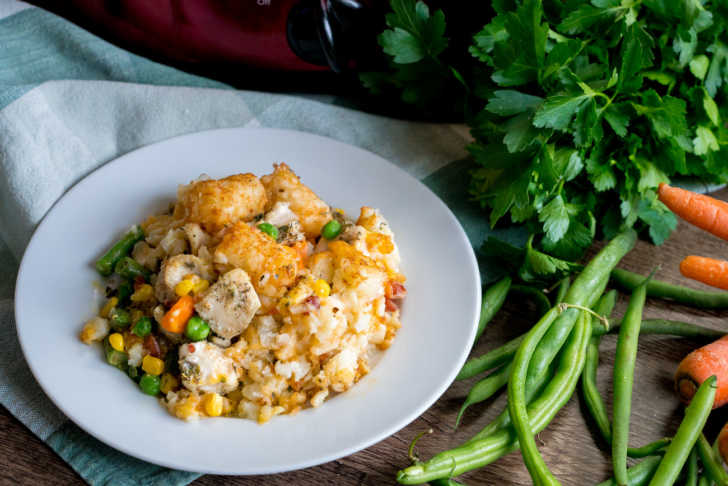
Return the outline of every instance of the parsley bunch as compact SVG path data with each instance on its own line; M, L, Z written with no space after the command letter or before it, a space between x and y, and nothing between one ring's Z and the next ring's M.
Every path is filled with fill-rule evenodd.
M393 11L387 17L388 28L378 39L391 64L388 73L362 73L362 81L375 92L393 88L401 91L402 100L414 104L442 103L445 91L432 88L439 83L461 86L452 98L463 100L462 111L475 141L468 147L478 167L472 173L470 193L490 214L491 227L507 216L513 223L526 223L542 249L560 258L577 259L597 235L611 237L624 225L644 229L656 244L662 243L676 226L676 217L655 197L658 184L673 177L690 176L718 184L728 179L728 0L555 0L493 1L493 14L482 29L474 35L469 50L472 57L463 62L450 63L446 33L445 15L413 0L391 0Z

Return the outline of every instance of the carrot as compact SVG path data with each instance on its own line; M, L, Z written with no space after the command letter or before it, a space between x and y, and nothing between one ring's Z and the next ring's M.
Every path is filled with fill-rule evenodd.
M194 299L189 295L185 295L180 298L167 312L163 317L160 323L163 328L169 332L176 333L184 333L187 322L194 313Z
M680 270L683 276L702 282L708 285L726 290L728 290L728 261L714 259L705 257L695 256L688 256L680 263Z
M661 182L658 191L659 199L671 210L686 221L723 239L728 241L728 203L714 198L671 186Z
M721 457L726 464L728 464L728 423L726 423L721 430L717 438L718 450Z
M689 403L701 383L713 375L717 377L715 398L713 408L718 408L728 402L728 335L719 339L692 352L685 357L678 366L675 377L675 387L680 398L685 404Z

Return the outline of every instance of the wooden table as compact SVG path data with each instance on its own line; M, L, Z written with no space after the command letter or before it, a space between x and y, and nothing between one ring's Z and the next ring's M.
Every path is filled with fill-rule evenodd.
M452 432L457 412L471 382L456 382L432 407L413 423L389 438L361 452L327 464L299 471L265 477L239 477L205 476L193 483L200 486L224 484L249 486L263 484L274 486L333 484L340 486L393 484L396 471L409 464L406 451L409 442L417 433L432 428L435 432L419 441L417 449L419 456L426 458L439 451L456 445L476 432L502 409L505 396L472 407L466 414L459 430ZM674 432L681 418L682 410L672 390L672 377L678 362L700 342L661 336L645 336L640 339L633 401L631 444L641 445ZM610 457L602 441L597 438L593 424L586 420L583 403L578 392L539 437L543 457L564 485L581 485L597 483L611 475ZM79 477L43 443L35 437L3 408L0 412L0 484L69 484L82 483ZM726 244L682 222L671 238L659 249L641 240L620 266L645 274L657 265L662 265L657 278L701 288L700 284L688 282L679 275L678 263L687 253L717 257L726 256ZM509 301L487 330L482 341L472 353L477 355L526 330L535 318L534 311ZM468 485L529 485L530 480L517 451L486 467L463 476ZM728 311L701 311L657 300L649 300L645 316L683 320L721 329L728 329L725 321ZM615 337L607 335L602 342L599 382L604 397L611 401L610 393ZM718 410L711 415L709 439L728 418L728 410ZM627 301L622 295L615 315L623 313ZM717 196L728 201L728 190L722 190Z

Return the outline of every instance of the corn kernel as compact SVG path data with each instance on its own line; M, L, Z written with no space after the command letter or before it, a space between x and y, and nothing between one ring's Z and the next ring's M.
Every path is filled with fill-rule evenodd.
M193 291L195 285L194 281L190 278L185 278L176 285L174 290L177 295L181 297L187 295Z
M108 299L104 306L102 308L99 313L100 316L104 318L108 318L109 314L112 309L118 305L119 300L117 297L113 297L109 299Z
M130 298L132 302L145 302L151 300L154 296L154 291L153 287L149 284L143 284L132 294Z
M124 339L122 334L118 333L114 333L109 336L109 343L113 349L120 352L124 352Z
M223 398L219 394L215 393L207 393L203 398L203 407L206 414L211 417L216 417L221 415L223 410Z
M161 378L160 383L160 389L161 393L166 395L169 392L175 389L179 386L179 382L172 374L168 373L164 373Z
M331 290L330 286L326 280L319 279L314 282L313 288L314 292L319 298L329 297Z
M193 287L192 291L197 294L198 294L205 291L209 286L210 285L208 280L200 278L197 278L193 280Z
M163 373L164 369L164 361L158 358L154 357L150 355L145 355L142 361L142 369L147 373L151 375L157 376Z

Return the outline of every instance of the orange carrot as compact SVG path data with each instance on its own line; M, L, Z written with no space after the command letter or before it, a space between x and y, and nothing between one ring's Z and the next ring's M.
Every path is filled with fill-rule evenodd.
M169 332L178 333L184 333L187 322L194 313L194 299L189 295L185 295L180 298L167 312L163 317L160 324L163 328Z
M728 463L728 423L726 423L721 430L718 436L718 448L720 455L725 463Z
M714 259L705 257L695 256L688 256L680 263L680 270L683 276L702 282L708 285L726 290L728 290L728 261Z
M680 398L685 404L689 403L700 384L714 374L717 378L717 389L713 409L728 403L728 336L725 336L688 354L678 366L675 377L675 387Z
M728 240L728 203L711 197L674 187L661 183L658 190L659 199L671 210L686 221L723 239Z

